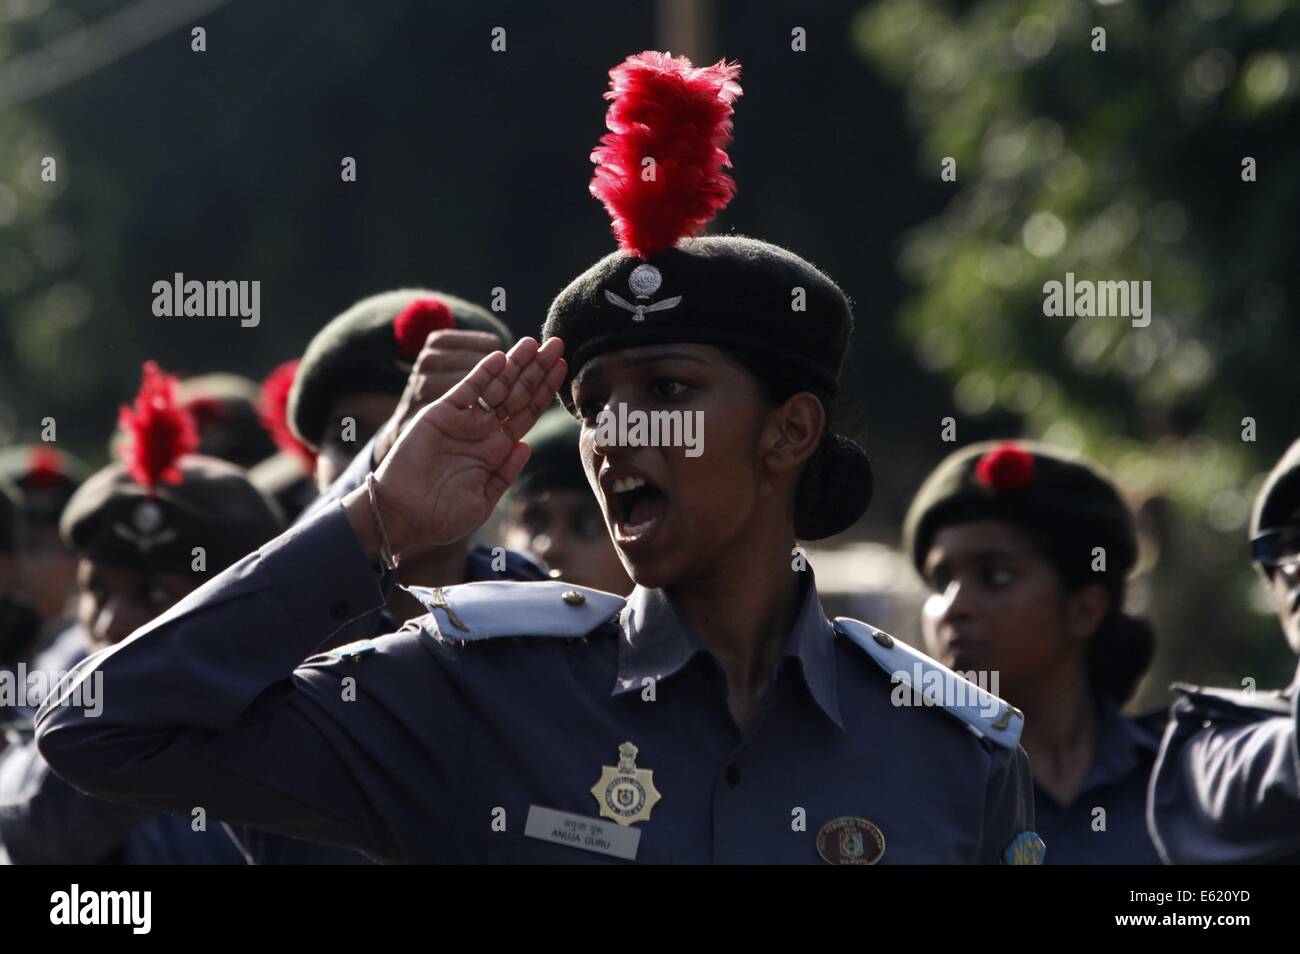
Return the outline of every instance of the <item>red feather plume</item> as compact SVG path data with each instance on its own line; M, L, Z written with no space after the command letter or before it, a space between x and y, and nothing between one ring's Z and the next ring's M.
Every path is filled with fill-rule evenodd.
M687 58L650 51L632 56L610 71L611 89L604 97L611 101L606 117L607 133L590 157L597 167L589 189L603 203L612 220L613 231L623 249L645 259L671 247L682 238L698 234L735 195L735 182L722 171L732 166L724 148L731 142L733 102L742 92L738 83L740 64L723 62L695 69ZM650 179L644 159L654 159L654 175Z
M193 416L176 398L177 378L164 373L154 361L146 361L143 367L142 382L133 407L122 405L119 410L118 424L129 437L120 450L131 477L152 492L160 482L179 483L182 477L177 463L183 455L194 451L200 443Z
M308 470L314 470L316 453L296 437L288 423L287 406L290 393L301 359L293 359L282 363L270 372L261 385L258 406L259 419L262 425L270 434L277 447L298 457Z
M451 329L454 325L454 316L447 303L435 298L421 298L410 303L394 319L393 328L399 351L404 356L413 358L418 355L429 335L434 331Z

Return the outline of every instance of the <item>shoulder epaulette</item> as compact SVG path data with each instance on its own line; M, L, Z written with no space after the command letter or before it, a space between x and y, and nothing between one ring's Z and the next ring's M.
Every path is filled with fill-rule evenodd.
M1207 688L1175 682L1169 688L1189 701L1199 717L1229 721L1252 721L1258 719L1261 714L1287 716L1292 714L1291 690L1241 690L1218 688Z
M610 593L561 581L482 581L447 587L403 587L425 607L437 623L438 635L447 640L468 641L505 636L551 636L572 638L584 636L616 617L626 603L624 598Z
M896 683L907 687L920 697L919 704L941 707L980 735L1006 748L1013 749L1017 746L1024 721L1023 715L1019 710L916 649L863 622L845 617L837 617L834 622L836 630L848 637L868 654Z

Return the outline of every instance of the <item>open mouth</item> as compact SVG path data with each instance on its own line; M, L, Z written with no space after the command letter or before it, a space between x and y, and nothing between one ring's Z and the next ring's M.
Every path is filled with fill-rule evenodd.
M665 517L667 509L667 497L655 486L639 476L624 476L612 481L607 497L617 542L631 542L648 536Z

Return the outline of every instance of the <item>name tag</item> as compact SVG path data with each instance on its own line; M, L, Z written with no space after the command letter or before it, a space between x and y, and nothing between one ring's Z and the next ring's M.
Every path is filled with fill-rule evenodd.
M531 804L526 822L524 836L630 860L635 859L641 834L640 830L593 818L559 811Z

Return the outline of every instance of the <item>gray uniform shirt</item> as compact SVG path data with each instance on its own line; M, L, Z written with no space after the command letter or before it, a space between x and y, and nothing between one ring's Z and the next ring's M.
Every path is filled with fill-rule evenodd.
M900 705L888 668L908 669L926 658L855 621L825 619L810 573L800 611L755 725L743 735L729 714L723 670L662 591L638 588L629 600L560 583L481 583L416 593L433 610L393 633L303 660L350 619L380 606L381 587L338 504L316 514L200 588L119 645L80 664L37 715L38 742L54 770L88 791L136 805L186 813L201 805L212 818L360 850L383 862L609 861L609 856L526 836L527 818L538 809L585 817L637 808L638 862L817 862L823 829L844 818L868 820L885 843L881 862L998 862L1033 824L1031 778L1012 711L997 700L981 715L973 707ZM93 720L64 702L76 681L103 672L103 712ZM633 783L600 789L634 749ZM841 830L840 854L862 852L862 826Z
M1300 861L1300 754L1297 749L1298 672L1288 690L1250 692L1175 685L1173 689L1182 696L1171 706L1171 716L1153 772L1147 805L1147 823L1162 858L1170 864L1232 864Z

